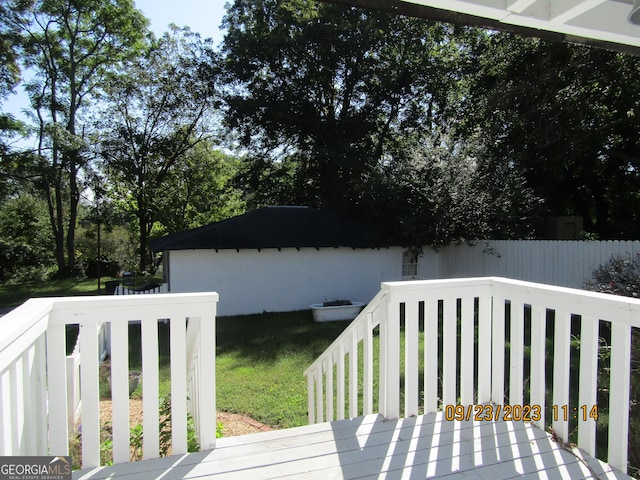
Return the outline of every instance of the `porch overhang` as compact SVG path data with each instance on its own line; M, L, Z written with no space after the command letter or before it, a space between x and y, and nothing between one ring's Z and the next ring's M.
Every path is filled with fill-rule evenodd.
M430 19L460 25L466 25L510 32L549 40L583 44L636 55L640 55L640 26L632 24L627 19L632 9L631 0L410 0L322 0L322 1L390 12L408 16Z

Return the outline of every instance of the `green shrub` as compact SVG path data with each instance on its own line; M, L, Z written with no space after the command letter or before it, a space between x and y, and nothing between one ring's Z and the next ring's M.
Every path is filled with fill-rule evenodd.
M614 255L607 263L600 266L595 269L592 274L592 278L586 282L585 287L589 290L612 294L637 298L640 297L640 254L636 254L635 258L631 256Z

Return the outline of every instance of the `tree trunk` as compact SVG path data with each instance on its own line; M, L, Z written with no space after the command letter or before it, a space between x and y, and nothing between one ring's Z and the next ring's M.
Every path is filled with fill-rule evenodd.
M139 228L140 240L139 245L140 255L140 259L139 266L140 272L146 272L148 264L147 259L148 241L147 230L144 219L140 218Z
M146 195L143 193L141 188L140 193L137 197L138 206L139 250L140 259L139 260L139 264L140 272L146 272L149 266L148 243L152 222L152 215L147 200Z
M52 192L49 178L50 174L47 167L43 167L41 180L47 203L49 220L55 243L55 255L58 274L62 274L66 269L64 246L64 233L62 219L61 215L62 207L60 199L60 181L57 169L57 151L54 146L52 155L54 192ZM44 121L38 109L38 116L40 124L38 154L42 159L43 155L42 153L44 134Z
M147 272L152 265L151 261L151 257L149 249L149 239L153 221L148 214L149 212L145 214L140 215L139 220L139 233L140 237L139 246L140 261L139 264L140 272Z
M71 152L69 180L70 186L69 199L69 216L66 241L68 264L69 268L73 270L76 266L75 251L75 235L77 219L77 212L80 195L79 189L77 183L77 178L78 172L77 161L73 158L77 156L77 152Z
M60 230L61 226L56 217L56 211L52 197L50 188L44 179L49 218L55 242L55 254L57 269L60 274L65 271L66 268L64 246L64 234L62 230Z
M80 195L78 186L79 158L80 154L75 148L67 153L69 168L69 215L66 241L68 262L69 267L73 272L76 268L75 249L75 235L77 219L77 211ZM76 80L76 62L72 60L70 79L70 95L69 116L67 126L67 130L74 138L76 135L76 117L78 109L78 94ZM75 37L72 37L71 46L72 52L75 42Z

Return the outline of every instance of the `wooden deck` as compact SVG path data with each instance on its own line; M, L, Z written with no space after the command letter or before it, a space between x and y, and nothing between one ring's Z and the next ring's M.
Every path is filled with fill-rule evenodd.
M594 478L603 479L631 479L606 464L573 450L563 448L540 429L521 422L469 422L445 421L440 413L385 422L381 416L375 415L290 429L219 439L216 450L74 472L73 479L107 479L156 480L210 478L248 479L252 480L284 478L327 479L385 478L394 479L454 478L485 479L537 478L560 479Z

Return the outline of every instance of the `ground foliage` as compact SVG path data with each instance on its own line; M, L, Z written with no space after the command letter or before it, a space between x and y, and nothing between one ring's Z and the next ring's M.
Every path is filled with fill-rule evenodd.
M7 199L0 210L0 281L26 281L39 280L51 270L54 264L54 259L50 248L52 240L47 224L48 219L41 199L36 196L26 193Z

